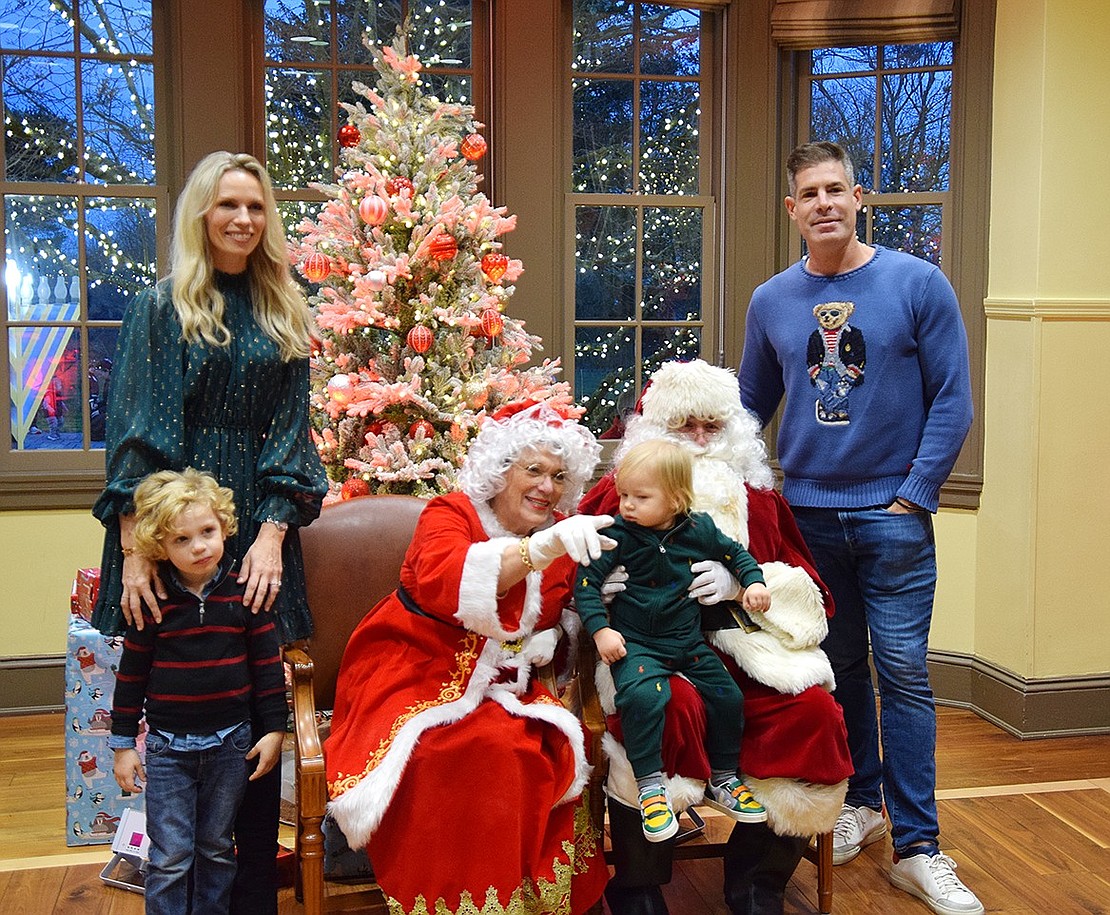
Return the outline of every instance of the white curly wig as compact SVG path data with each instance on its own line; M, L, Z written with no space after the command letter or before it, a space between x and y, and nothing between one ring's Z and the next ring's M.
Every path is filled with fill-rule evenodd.
M687 362L667 362L652 375L641 397L641 414L629 418L623 440L613 459L617 463L627 451L642 441L663 438L677 442L698 456L713 458L726 464L746 482L756 489L773 489L774 479L758 420L742 407L737 381L733 372L698 359ZM717 422L722 430L702 447L677 431L690 419Z
M476 503L487 503L505 488L508 468L525 451L531 449L543 452L562 462L567 475L567 482L557 508L564 513L572 513L581 497L585 483L591 478L600 456L601 446L589 430L572 418L565 417L543 402L527 405L506 417L500 412L484 421L477 436L470 447L458 477L461 490Z

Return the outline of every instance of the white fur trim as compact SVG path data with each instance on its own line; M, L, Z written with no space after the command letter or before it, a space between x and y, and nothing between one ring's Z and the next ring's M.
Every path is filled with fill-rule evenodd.
M603 749L609 761L609 772L606 787L607 794L624 805L635 809L639 809L639 791L635 776L623 746L607 731L603 736ZM678 812L701 803L704 799L705 785L704 781L679 775L664 777L664 785L673 808Z
M615 686L609 666L599 659L595 666L595 689L602 709L606 715L616 714L615 697Z
M772 610L755 621L766 628L750 633L740 629L721 630L709 633L708 641L734 660L749 676L763 684L786 694L795 695L816 684L831 692L836 686L830 662L819 645L827 630L827 621L819 588L802 569L776 562L762 564L762 568L771 594Z
M760 565L771 596L771 608L757 620L763 628L780 637L787 647L801 649L820 645L828 633L828 623L820 588L803 569L780 562L768 562Z
M847 779L835 785L823 785L783 778L757 779L745 775L745 781L755 797L768 810L768 825L776 834L806 837L831 830L835 824L847 792Z
M571 747L575 762L575 777L565 793L555 805L558 806L576 798L581 794L588 782L592 768L586 760L584 740L581 721L568 710L560 706L543 703L523 704L514 693L496 687L491 693L491 698L503 706L509 714L519 717L525 717L546 722L562 731Z
M363 848L380 823L421 735L430 728L458 722L477 707L484 697L498 667L489 660L501 654L500 645L488 640L481 653L462 697L453 702L431 708L418 714L405 723L396 734L385 757L379 765L353 787L328 803L328 809L344 833L352 848Z
M642 414L652 422L664 426L676 427L689 418L715 418L724 422L741 411L738 384L735 374L728 369L712 366L699 358L688 362L668 362L659 367L651 377L651 383L642 396Z
M763 684L788 695L796 695L816 684L832 692L835 683L829 659L819 647L801 650L786 648L778 638L766 631L747 633L739 628L709 633L709 642L734 660L745 672Z
M823 785L785 778L758 779L745 775L745 781L756 798L768 810L768 825L777 834L804 837L831 830L835 823L847 793L847 779L835 785ZM639 809L638 786L623 747L607 732L603 737L603 748L609 761L609 773L605 791L611 798L633 809ZM704 801L705 782L678 775L664 778L664 785L676 813L689 807L701 805Z
M496 538L473 544L468 548L459 587L458 607L455 617L466 629L499 641L508 641L530 634L541 612L540 587L542 579L540 573L529 573L525 580L526 592L520 628L512 631L504 629L500 619L497 594L497 585L504 550L517 541L507 538Z

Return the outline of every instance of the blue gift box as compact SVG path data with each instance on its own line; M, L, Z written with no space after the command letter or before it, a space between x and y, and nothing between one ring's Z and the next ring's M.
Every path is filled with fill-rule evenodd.
M71 616L68 634L65 674L66 738L66 843L71 846L111 843L124 810L131 808L143 810L143 794L125 794L116 783L113 772L114 753L107 745L111 726L111 710L115 679L123 644L123 637L105 637L81 616ZM139 754L143 751L145 726L140 725Z

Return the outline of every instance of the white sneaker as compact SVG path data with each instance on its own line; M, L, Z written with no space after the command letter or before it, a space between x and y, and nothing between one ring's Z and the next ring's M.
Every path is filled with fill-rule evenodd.
M983 906L973 892L969 890L955 874L956 862L942 852L932 856L921 854L896 860L887 875L892 884L922 900L940 915L976 915L985 911Z
M839 865L851 861L859 854L863 847L881 839L888 831L882 813L867 807L854 807L844 803L833 830L833 865Z

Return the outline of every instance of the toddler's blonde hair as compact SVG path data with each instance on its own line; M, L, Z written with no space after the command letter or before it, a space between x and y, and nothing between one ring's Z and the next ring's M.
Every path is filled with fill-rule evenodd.
M692 457L688 450L676 443L660 439L641 442L632 448L622 457L615 470L615 480L619 487L622 480L635 476L646 476L653 480L673 502L676 514L681 514L689 511L694 499Z

